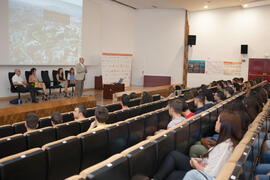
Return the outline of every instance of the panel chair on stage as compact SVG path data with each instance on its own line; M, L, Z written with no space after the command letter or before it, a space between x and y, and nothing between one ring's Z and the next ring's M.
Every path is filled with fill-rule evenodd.
M18 104L20 101L20 103L22 102L21 99L21 93L26 93L30 91L25 89L26 90L22 90L15 87L12 81L12 78L15 74L15 72L9 72L8 75L9 80L10 84L10 91L13 93L18 93L18 99L17 97L18 102L17 100Z
M60 92L61 94L61 89L59 85L55 86L56 85L50 85L52 84L50 83L54 81L51 81L49 75L48 72L49 71L41 71L41 74L42 80L45 84L47 89L49 89L49 95L51 95L51 89L56 89L60 88Z

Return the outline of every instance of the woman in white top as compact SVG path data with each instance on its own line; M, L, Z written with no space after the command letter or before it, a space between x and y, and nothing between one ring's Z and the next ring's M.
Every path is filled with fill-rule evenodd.
M168 154L168 155L156 174L154 175L153 180L162 180L164 179L169 180L178 180L182 179L186 180L203 179L201 180L210 179L208 180L215 179L221 169L227 161L231 155L235 147L238 143L242 137L241 128L241 120L240 115L235 112L225 110L221 113L216 123L215 130L219 135L216 146L212 148L201 158L190 158L180 152L174 151Z

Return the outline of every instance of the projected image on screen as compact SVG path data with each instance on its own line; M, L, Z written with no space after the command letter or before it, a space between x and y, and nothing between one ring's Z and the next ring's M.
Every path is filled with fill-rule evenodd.
M9 55L11 64L38 65L71 65L78 61L78 57L81 55L81 37L82 15L82 0L9 0Z

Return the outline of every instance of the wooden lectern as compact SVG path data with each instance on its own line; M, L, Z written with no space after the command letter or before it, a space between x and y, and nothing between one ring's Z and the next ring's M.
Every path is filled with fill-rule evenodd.
M106 99L111 99L113 98L113 94L118 92L122 92L125 91L125 85L123 84L104 84L103 91L103 98Z

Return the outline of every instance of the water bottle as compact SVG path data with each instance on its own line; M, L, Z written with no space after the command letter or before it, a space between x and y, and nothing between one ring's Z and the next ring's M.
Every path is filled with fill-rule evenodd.
M70 94L71 98L73 95L73 93L71 91Z
M18 99L18 104L21 104L21 99Z

